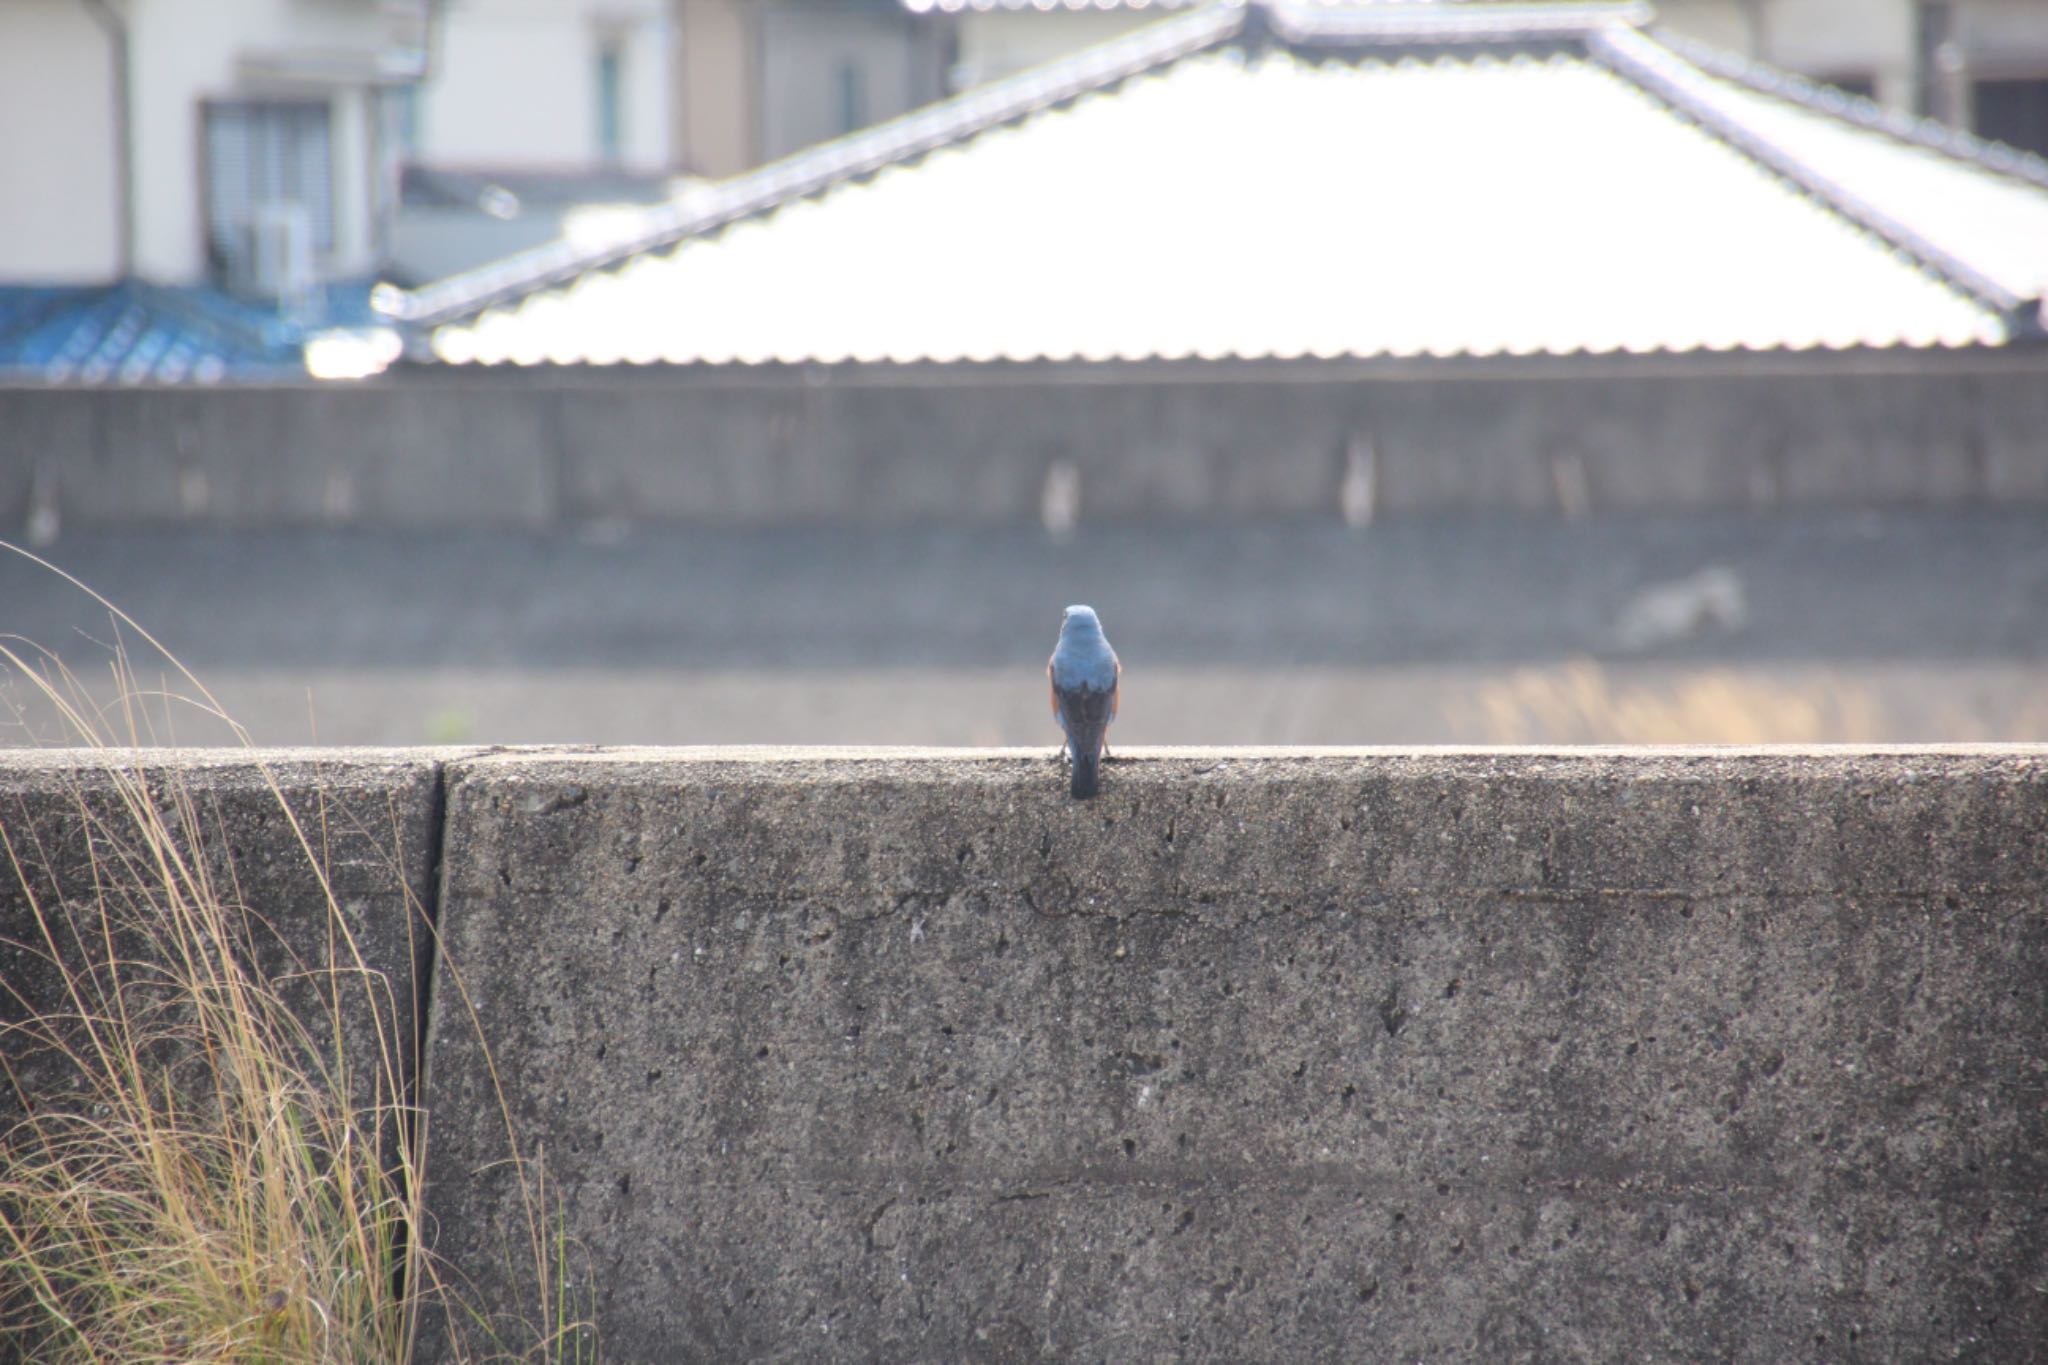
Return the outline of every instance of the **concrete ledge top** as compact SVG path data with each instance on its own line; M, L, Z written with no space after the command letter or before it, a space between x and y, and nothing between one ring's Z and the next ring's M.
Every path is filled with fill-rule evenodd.
M508 783L592 780L619 788L747 782L769 788L854 786L1016 788L1057 785L1054 745L1019 748L811 746L453 746L397 748L93 748L0 750L0 785L23 790L70 784L103 785L123 773L186 774L220 789L358 790L443 777L453 784L483 778ZM1390 780L1399 783L1597 783L1775 781L1911 784L1926 777L2030 785L2048 772L2048 744L1946 744L1942 745L1449 747L1117 747L1107 773L1104 792L1152 793L1196 785Z
M300 746L284 747L80 746L0 749L0 769L39 770L52 768L162 766L174 764L208 768L231 768L254 764L281 765L350 765L405 764L456 758L484 752L476 747L326 747Z
M1681 759L1916 757L1959 759L2048 759L2048 744L1983 744L1448 746L1111 746L1113 761L1129 763L1312 761L1348 762L1365 758L1451 762L1527 758L1559 761L1624 759L1647 762ZM738 762L777 764L981 762L1043 759L1057 746L1049 742L1041 746L986 748L911 746L502 746L464 751L433 751L465 759L515 763L536 760L620 762Z
M589 745L233 748L155 747L68 747L0 749L0 769L37 769L174 764L210 768L238 767L246 764L350 766L439 762L508 765L537 762L822 764L861 763L1009 762L1048 758L1055 744L1022 747L847 746L593 746ZM1399 760L1451 763L1527 759L1566 762L1786 759L1923 758L1945 760L2048 761L2048 743L1942 743L1934 744L1449 746L1111 746L1115 761L1130 763Z
M417 776L470 751L449 749L287 748L71 748L0 749L0 781L15 786L41 787L56 779L100 782L117 773L186 773L203 776L209 785L242 788L275 784L282 787L370 788L385 785L395 771Z

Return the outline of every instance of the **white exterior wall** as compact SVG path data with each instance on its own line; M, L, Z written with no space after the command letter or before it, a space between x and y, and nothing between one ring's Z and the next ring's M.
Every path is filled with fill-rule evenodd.
M633 16L619 30L625 49L623 163L629 169L660 172L672 168L676 161L672 146L673 116L672 79L674 68L676 28L663 5L648 4L644 15Z
M452 0L443 19L438 69L421 93L416 158L426 164L514 169L576 169L603 165L599 135L598 55L605 43L617 44L622 59L621 166L657 172L669 166L671 24L659 0Z
M202 103L209 99L284 98L326 100L330 103L330 151L334 183L335 241L332 256L320 262L323 274L362 274L375 268L372 105L364 86L280 75L275 58L292 54L337 53L366 56L390 47L391 25L376 5L335 0L135 0L131 7L136 216L135 271L147 277L173 283L193 282L206 274Z
M330 101L332 170L335 183L332 267L337 274L357 275L372 272L382 262L375 208L381 197L376 185L375 96L365 87L352 87L335 92Z
M77 0L0 0L0 282L105 283L118 274L119 230L111 62L108 39Z

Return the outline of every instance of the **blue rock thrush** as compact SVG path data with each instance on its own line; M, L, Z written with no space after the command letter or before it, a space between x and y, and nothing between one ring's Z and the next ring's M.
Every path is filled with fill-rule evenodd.
M1117 713L1121 664L1105 636L1094 609L1076 604L1065 609L1059 639L1048 665L1053 713L1066 736L1066 751L1071 767L1071 794L1084 800L1098 794L1099 765L1106 752L1106 730Z

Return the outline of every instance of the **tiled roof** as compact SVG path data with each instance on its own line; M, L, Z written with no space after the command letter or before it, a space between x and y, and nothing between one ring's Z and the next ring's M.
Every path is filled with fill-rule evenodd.
M274 309L247 303L209 287L177 288L130 280L103 286L0 286L0 380L58 383L207 383L254 380L303 380L308 375L301 355L314 323L280 318ZM315 303L319 327L369 322L365 284L333 285Z
M672 363L1384 356L1996 344L2037 332L2048 249L2048 178L2024 158L1849 106L1847 98L1650 36L1638 4L1257 5L1197 9L1043 69L959 97L651 210L633 235L598 253L557 245L390 300L420 355L452 363Z
M1986 145L1934 123L1894 123L1878 116L1874 105L1839 93L1772 79L1752 62L1729 71L1735 81L1708 74L1668 48L1633 34L1604 35L1597 50L1608 62L1708 130L2005 315L2040 299L2048 278L2048 169L2035 157Z

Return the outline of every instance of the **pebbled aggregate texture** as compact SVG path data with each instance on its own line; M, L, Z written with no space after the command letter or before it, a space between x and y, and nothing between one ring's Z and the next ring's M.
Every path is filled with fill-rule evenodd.
M1043 753L524 752L449 759L441 927L495 1055L495 1083L467 1015L439 988L430 1037L430 1196L439 1246L512 1309L526 1214L510 1172L496 1084L529 1153L544 1150L610 1360L2033 1360L2048 1331L2048 750L2022 750L1136 751L1107 766L1100 798L1077 804Z

